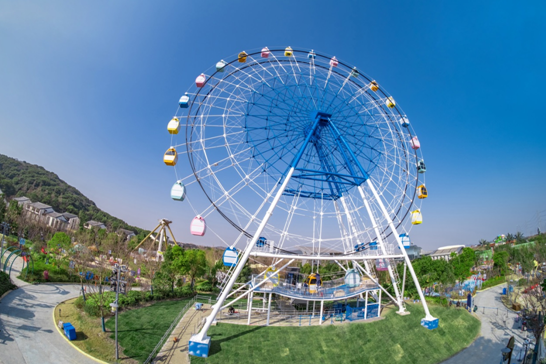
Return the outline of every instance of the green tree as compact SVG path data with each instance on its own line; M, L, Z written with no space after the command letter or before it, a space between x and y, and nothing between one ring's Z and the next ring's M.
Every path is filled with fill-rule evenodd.
M475 264L477 260L476 255L474 250L470 248L464 248L458 256L452 253L451 262L455 276L460 279L462 279L469 276L471 269Z
M508 252L504 251L498 251L494 253L493 257L494 267L499 269L501 273L502 274L506 274L506 273L508 269L508 265L507 264L509 259L509 255Z
M179 270L181 274L189 276L191 283L191 288L194 289L195 279L202 276L207 272L207 268L208 264L206 258L205 251L198 249L188 249L183 251L183 254L177 259L173 263L174 268Z
M14 185L11 180L5 179L0 179L0 189L4 195L4 197L10 197L16 194L16 189Z
M47 247L49 251L53 251L57 252L59 249L63 249L67 251L71 248L71 240L70 236L63 232L58 232L54 234L54 235L47 243Z
M488 246L489 244L489 242L488 241L484 239L480 239L479 241L479 245L482 246Z
M19 230L20 220L22 216L22 206L17 203L19 202L12 200L9 205L6 215L6 218L11 227L10 230L12 233L16 233Z
M526 242L526 240L523 233L522 233L518 231L515 235L516 244L521 244Z
M0 195L0 222L2 222L4 221L6 216L7 208L8 207L4 200L3 196Z

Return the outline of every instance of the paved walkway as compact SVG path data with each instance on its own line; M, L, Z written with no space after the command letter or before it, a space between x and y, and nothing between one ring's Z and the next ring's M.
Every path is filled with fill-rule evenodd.
M470 346L441 364L484 363L496 363L500 362L501 356L501 351L507 344L511 336L514 336L516 341L516 348L513 356L512 363L516 362L515 358L519 357L522 344L524 339L533 336L527 331L521 332L521 322L515 323L516 313L507 310L501 301L501 295L504 285L499 285L483 292L478 293L475 298L475 305L479 307L478 311L475 314L481 319L481 331L480 335ZM490 309L484 309L481 307L490 307Z
M13 277L12 279L19 288L11 292L0 301L0 364L7 364L66 364L91 364L96 362L77 351L58 333L53 321L53 308L64 300L79 296L79 285L51 284L30 285ZM13 267L12 277L17 276L21 264L16 262Z
M154 361L154 363L169 363L184 364L189 363L187 350L189 341L192 334L197 331L198 326L202 320L210 314L210 305L205 304L201 310L197 311L193 308L190 308L182 318L176 327L173 331ZM178 338L176 343L173 338Z

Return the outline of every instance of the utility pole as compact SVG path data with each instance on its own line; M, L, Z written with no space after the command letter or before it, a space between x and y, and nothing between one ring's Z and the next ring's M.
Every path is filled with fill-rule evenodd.
M119 296L120 290L124 290L122 292L124 295L126 292L126 283L124 279L122 281L121 273L127 271L127 266L123 265L123 267L116 263L113 270L113 274L111 278L111 288L115 290L116 294L116 298L114 302L109 305L115 310L115 355L116 361L119 360L118 334L118 322L119 300Z

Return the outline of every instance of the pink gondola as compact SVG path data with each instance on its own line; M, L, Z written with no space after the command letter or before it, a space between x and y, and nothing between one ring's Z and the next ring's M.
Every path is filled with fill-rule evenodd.
M203 87L206 81L206 77L205 74L202 74L197 77L195 83L196 81L196 86L200 88Z
M206 227L205 219L199 215L193 219L191 223L190 230L192 235L200 236L204 236L205 235Z
M266 47L264 47L261 51L261 57L264 58L268 58L270 53L269 49Z
M420 148L420 143L417 137L418 136L416 136L411 139L411 145L412 149L416 150Z
M331 58L330 63L329 61L330 66L335 67L337 67L339 63L336 57L335 56Z

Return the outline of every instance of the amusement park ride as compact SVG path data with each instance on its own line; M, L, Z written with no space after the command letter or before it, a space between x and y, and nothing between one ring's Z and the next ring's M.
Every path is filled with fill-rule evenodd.
M366 295L366 305L369 293L380 306L382 291L397 305L399 314L408 314L403 299L406 267L417 288L426 315L420 323L431 330L438 326L438 319L432 317L405 249L410 246L409 227L423 223L420 202L429 195L424 183L425 165L418 140L408 119L394 99L375 81L356 68L337 59L308 50L286 48L266 49L240 53L231 59L219 61L214 68L198 76L193 87L180 98L176 114L168 124L172 145L163 156L165 164L176 167L179 154L186 154L192 171L191 175L177 180L171 191L171 198L180 201L187 199L186 188L196 182L211 203L191 222L191 234L203 236L207 228L205 218L215 210L239 232L239 236L224 252L224 264L229 267L218 301L213 307L200 332L190 339L189 354L207 357L211 343L207 332L218 313L236 300L258 293L281 296L316 302L333 301ZM233 290L234 283L250 257L267 257L274 263L242 287ZM337 263L344 270L342 278L325 281L317 271L321 263ZM298 281L288 270L290 265L302 260L313 261L313 273ZM386 271L393 283L394 296L379 283L376 271ZM404 262L404 279L399 279L394 258ZM184 118L185 130L182 140L177 140Z

